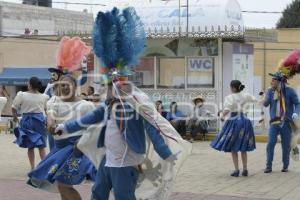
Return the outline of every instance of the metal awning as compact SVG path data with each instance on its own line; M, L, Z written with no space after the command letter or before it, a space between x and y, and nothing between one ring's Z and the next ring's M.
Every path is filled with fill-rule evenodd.
M50 77L50 73L48 70L49 67L41 66L35 68L31 67L24 67L20 68L12 67L4 68L2 72L1 74L0 72L0 85L5 85L22 86L26 85L30 78L34 76L39 78L44 86L49 82Z

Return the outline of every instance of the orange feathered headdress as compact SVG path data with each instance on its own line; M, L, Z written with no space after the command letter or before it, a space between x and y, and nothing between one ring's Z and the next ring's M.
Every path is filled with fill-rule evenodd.
M66 36L64 36L61 40L59 44L58 51L57 49L56 55L57 67L65 73L67 72L71 72L79 69L80 67L81 61L83 60L84 56L88 54L90 52L90 48L82 41L80 37L75 37L71 38Z

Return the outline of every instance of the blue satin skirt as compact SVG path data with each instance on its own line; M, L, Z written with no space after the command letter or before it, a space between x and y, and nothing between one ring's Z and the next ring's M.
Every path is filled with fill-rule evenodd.
M15 143L20 147L25 148L41 148L46 147L47 139L46 119L43 113L24 113L20 122L19 126L14 129L14 133L16 137Z
M233 114L232 112L230 118L226 121L222 129L217 136L211 143L211 147L219 151L230 152L243 152L252 151L256 148L254 131L253 128L251 121L242 113L238 113L234 112Z
M96 176L96 169L88 158L83 154L79 151L74 149L74 146L80 137L77 136L61 140L55 140L55 146L45 158L39 163L37 167L28 174L29 178L28 184L41 189L50 188L48 184L52 184L56 182L62 183L68 185L75 185L79 184L87 178L94 181Z

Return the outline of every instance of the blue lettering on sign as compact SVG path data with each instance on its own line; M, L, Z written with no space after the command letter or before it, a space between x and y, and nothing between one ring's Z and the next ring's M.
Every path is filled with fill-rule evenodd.
M168 12L167 14L168 10L162 10L158 12L160 13L157 15L161 18L169 17L168 16Z
M168 17L178 17L180 15L179 10L180 9L174 9L176 10L172 10L174 11L170 13Z
M192 17L191 13L188 14L188 12L186 8L184 9L180 9L182 10L177 9L173 9L173 10L166 9L160 10L158 16L161 18L178 17L188 17L186 16Z
M200 69L208 70L212 69L213 65L212 64L212 60L208 59L192 59L188 61L190 62L190 68L196 70L202 70Z
M211 69L212 68L212 64L211 60L204 60L203 63L203 67L206 69Z
M190 65L192 69L200 69L201 67L201 65L202 61L200 60L190 60Z
M242 16L240 12L233 11L227 10L226 9L227 17L230 19L241 20L242 18Z

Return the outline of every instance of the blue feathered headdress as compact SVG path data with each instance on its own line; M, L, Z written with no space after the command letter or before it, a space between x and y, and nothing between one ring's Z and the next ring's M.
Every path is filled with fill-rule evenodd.
M128 75L129 71L128 67L133 66L138 64L139 56L143 51L145 47L146 38L144 28L142 23L134 8L130 7L125 9L121 12L116 8L109 12L99 12L96 19L94 24L93 35L93 48L96 55L99 59L101 63L103 68L100 70L103 72L116 72L120 75Z

